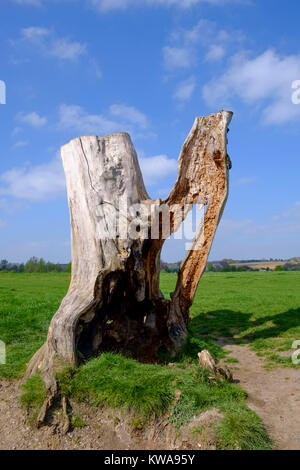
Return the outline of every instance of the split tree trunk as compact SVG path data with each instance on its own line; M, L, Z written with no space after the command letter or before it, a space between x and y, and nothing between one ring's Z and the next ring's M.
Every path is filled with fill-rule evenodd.
M26 377L40 371L48 389L55 394L56 386L53 373L57 359L74 366L104 351L119 351L143 361L154 361L164 354L176 354L186 341L190 308L201 276L204 272L214 236L225 205L228 193L228 173L230 162L227 152L227 130L233 114L226 110L214 115L197 118L180 154L178 178L172 191L166 200L150 200L144 185L135 150L127 133L118 133L106 137L86 136L74 139L62 148L62 157L66 177L72 232L72 278L69 290L60 307L51 322L46 343L33 357L28 365ZM164 299L159 289L160 255L163 244L168 235L178 229L183 219L195 203L205 206L204 220L180 269L176 288L171 301ZM170 219L170 229L163 228L163 215L168 210ZM114 233L116 224L120 230Z

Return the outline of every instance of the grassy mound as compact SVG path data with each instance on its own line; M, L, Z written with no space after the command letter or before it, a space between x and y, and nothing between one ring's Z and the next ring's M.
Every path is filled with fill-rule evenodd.
M168 414L170 422L174 423L178 428L206 410L215 408L221 411L224 417L219 423L216 430L219 449L239 449L243 450L258 449L272 449L272 444L260 419L245 406L246 394L239 386L221 380L213 381L209 378L209 373L195 365L178 363L171 367L167 366L143 364L125 357L108 353L90 361L78 369L68 368L58 374L58 380L63 394L75 400L88 403L97 407L123 408L130 412L134 412L139 420L145 423L151 419Z

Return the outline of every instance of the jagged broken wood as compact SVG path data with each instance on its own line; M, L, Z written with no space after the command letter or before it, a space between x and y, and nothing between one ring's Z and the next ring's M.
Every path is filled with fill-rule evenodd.
M46 343L33 357L28 365L26 378L39 371L52 397L57 391L54 371L58 361L75 365L105 351L119 351L143 361L154 361L164 354L176 354L185 342L190 308L201 276L204 272L214 236L226 202L228 193L228 173L230 162L227 152L227 131L233 113L221 110L218 114L197 118L183 146L179 159L178 177L174 187L166 200L151 200L146 191L135 151L128 133L117 133L106 137L88 136L74 139L62 148L62 158L66 177L72 236L72 278L68 292L51 322ZM161 209L167 207L170 217L170 227L168 235L178 229L183 219L195 203L205 206L204 220L180 268L176 288L170 300L164 299L159 289L160 255L165 238L161 224ZM157 237L152 237L149 230L141 230L136 237L126 236L107 237L117 219L122 231L134 221L138 213L131 213L137 203L151 209L152 218L159 228Z
M230 382L233 382L233 376L231 371L227 365L222 364L221 366L216 364L215 360L212 357L210 353L206 350L202 350L202 351L198 353L199 366L210 371L212 380L217 378L226 380Z

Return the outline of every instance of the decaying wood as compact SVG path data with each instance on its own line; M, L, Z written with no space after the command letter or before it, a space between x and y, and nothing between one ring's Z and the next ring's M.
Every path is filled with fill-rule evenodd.
M72 277L70 287L51 323L46 343L34 356L28 365L26 378L39 370L52 397L57 391L53 372L57 361L76 365L104 351L119 351L143 361L154 361L163 355L175 355L186 341L189 311L201 276L205 269L212 242L227 199L229 160L227 153L227 131L233 113L221 110L218 114L197 118L180 154L178 178L173 189L165 201L151 200L146 192L136 153L127 133L117 133L106 137L88 136L74 139L62 148L62 158L66 177L72 235ZM170 233L176 232L190 208L196 204L205 207L204 220L180 269L176 288L171 301L164 299L159 288L160 254L165 238L162 232L160 211L167 206L170 213ZM119 225L124 229L137 217L126 208L142 203L145 208L150 207L159 228L159 234L155 239L144 229L136 238L117 236L107 238L107 233L115 223L117 212Z
M198 355L199 362L199 366L204 368L210 371L211 372L211 376L213 379L218 378L226 380L230 382L233 382L233 378L232 373L228 367L228 366L224 365L220 366L216 364L210 353L206 350L202 350Z

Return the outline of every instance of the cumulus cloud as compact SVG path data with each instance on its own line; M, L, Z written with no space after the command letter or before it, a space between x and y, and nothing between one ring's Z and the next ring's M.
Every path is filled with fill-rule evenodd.
M110 106L110 111L111 115L118 117L138 125L142 128L146 128L148 125L147 117L141 112L134 107L132 106L128 106L120 104L114 104Z
M26 114L22 112L17 115L17 120L21 122L29 125L35 128L40 128L46 125L47 121L47 119L46 118L41 116L37 113L33 112Z
M53 56L63 60L65 59L70 60L75 60L83 54L85 53L86 49L86 45L79 42L73 41L68 40L70 39L64 38L60 38L55 40L49 52Z
M172 174L176 174L178 165L177 160L169 158L165 155L156 155L158 156L147 157L143 157L139 158L139 161L145 183L149 185L155 184L157 182Z
M24 140L22 141L18 141L14 144L12 148L14 148L14 149L28 146L29 142Z
M300 55L281 56L272 49L269 49L262 54L250 59L246 54L240 54L236 55L231 59L229 67L221 77L213 80L204 86L203 91L203 96L208 104L217 104L223 106L227 106L236 97L242 99L243 102L249 105L260 105L262 109L262 118L265 123L270 124L281 124L300 118L300 106L294 105L291 98L292 94L292 85L293 81L300 77Z
M232 184L235 186L241 186L249 184L256 182L257 178L255 177L243 177L238 179Z
M240 31L232 30L229 32L225 30L220 30L215 22L202 18L196 23L188 28L178 29L171 34L169 40L169 45L164 46L163 52L164 63L167 68L175 68L177 67L186 68L195 66L199 60L204 60L210 62L220 61L227 55L229 50L237 46L244 40L244 36Z
M248 3L247 0L90 0L90 3L97 9L101 12L106 12L112 10L121 9L125 9L132 6L163 6L165 7L176 6L183 9L186 9L198 4L202 3L206 3L218 6L222 5L229 2L234 3Z
M21 33L23 37L24 38L31 41L35 41L39 40L44 37L50 35L50 30L46 28L40 27L30 27L26 28L21 29Z
M163 49L163 57L165 66L170 69L175 68L187 68L191 66L193 62L193 51L187 47L177 47L165 46Z
M46 163L34 166L27 166L17 167L0 174L0 195L5 197L10 196L20 200L35 201L40 201L52 199L65 193L65 179L61 160L58 154L54 159ZM158 155L151 157L143 157L139 159L144 179L146 184L152 185L170 175L177 172L177 160L169 158L165 155ZM12 208L12 204L6 199L0 199L0 209L7 211L9 207Z
M106 12L121 9L119 10L124 10L130 7L139 6L155 6L170 7L175 6L184 9L186 9L201 3L205 3L217 6L223 5L227 3L243 3L247 4L250 0L88 0L91 5L99 12ZM10 0L14 3L21 5L36 6L40 6L44 4L49 3L54 0Z
M196 80L194 76L192 76L186 80L182 81L178 86L174 95L175 98L180 101L186 101L190 99L194 92L196 85Z
M148 126L148 119L143 113L134 107L121 104L115 104L111 105L106 115L102 114L93 114L89 113L83 108L79 106L62 104L59 109L59 118L58 129L63 130L73 130L81 133L103 135L121 131L130 133L136 137L142 137L145 130Z
M39 49L42 54L55 57L62 60L69 60L74 61L86 53L86 45L77 41L73 41L66 37L58 37L53 30L38 26L33 26L26 28L21 29L21 41L29 43Z
M119 129L118 123L105 117L104 115L100 114L91 114L85 111L82 107L75 105L68 105L62 104L59 109L59 119L58 128L61 130L75 130L82 133L91 134L105 134L115 132L117 132Z
M242 237L247 236L257 240L258 236L260 240L271 238L276 235L296 234L300 233L300 200L290 205L283 213L271 217L263 223L259 223L251 219L243 219L241 220L224 218L220 224L220 234L223 236Z
M37 201L52 198L64 193L65 189L65 180L61 161L59 156L47 163L34 166L25 166L11 169L5 172L0 175L0 195L11 196L21 199Z
M216 61L220 61L226 54L226 50L224 46L222 45L211 45L205 57L207 61L213 62Z
M288 209L278 216L276 216L272 219L275 220L285 220L290 218L293 219L300 219L300 201L296 201L295 203L291 205Z

